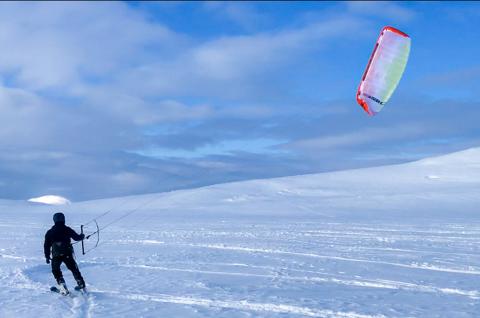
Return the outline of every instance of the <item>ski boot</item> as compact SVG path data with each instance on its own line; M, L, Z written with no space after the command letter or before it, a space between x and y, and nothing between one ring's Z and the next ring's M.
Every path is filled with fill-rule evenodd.
M86 293L86 289L85 282L82 280L77 280L77 285L74 289L77 291L79 291L83 293Z
M67 287L64 279L62 278L61 278L57 280L58 288L60 294L64 295L68 295L70 293Z

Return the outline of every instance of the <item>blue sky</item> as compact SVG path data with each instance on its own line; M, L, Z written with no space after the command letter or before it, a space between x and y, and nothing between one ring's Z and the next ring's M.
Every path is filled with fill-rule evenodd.
M480 4L475 2L145 2L41 3L0 3L0 198L22 199L49 194L62 195L74 201L98 198L174 190L231 181L331 171L405 162L480 145L479 115L480 67ZM356 90L378 34L384 25L392 25L412 36L412 47L409 63L397 90L384 110L372 119L355 102Z

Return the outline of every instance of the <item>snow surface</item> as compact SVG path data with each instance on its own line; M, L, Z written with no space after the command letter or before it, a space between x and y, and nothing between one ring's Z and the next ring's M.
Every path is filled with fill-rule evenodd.
M233 183L188 190L74 203L64 207L67 223L76 229L93 218L103 214L98 220L101 231L99 246L83 256L76 244L77 259L90 291L87 296L74 292L68 298L48 291L54 280L44 261L42 249L44 232L51 226L52 207L16 201L0 200L0 317L331 317L354 318L383 317L478 317L480 312L480 223L478 219L480 203L480 148L406 164L329 173ZM63 267L70 289L74 287L72 275ZM86 242L86 250L93 247L96 240L95 235ZM95 223L88 223L86 233L96 231Z

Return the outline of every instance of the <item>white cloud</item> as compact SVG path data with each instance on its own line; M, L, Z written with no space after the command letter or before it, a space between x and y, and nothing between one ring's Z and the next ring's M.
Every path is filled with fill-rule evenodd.
M399 3L396 3L392 1L351 1L347 3L347 8L351 13L356 14L371 16L378 18L385 18L397 22L408 22L415 18L416 14L414 10L407 8Z
M341 18L313 23L301 28L287 29L275 32L266 32L252 35L232 36L219 38L192 46L170 60L141 66L122 79L122 86L132 88L145 95L160 94L193 94L203 96L234 98L256 95L262 95L267 90L268 82L265 77L282 76L282 68L300 62L303 55L328 47L328 40L351 36L351 30L359 27L363 22L351 18Z
M275 154L283 151L274 146L276 146L284 142L284 140L277 140L265 138L257 138L253 139L230 139L226 141L222 141L203 145L190 150L182 149L175 149L155 148L148 150L142 150L132 152L144 156L162 158L172 158L176 157L181 158L201 158L218 155L231 155L239 151L248 153L263 154Z
M87 99L93 112L97 112L109 118L114 118L119 121L137 127L141 127L147 125L178 122L203 119L210 117L214 115L214 109L211 105L201 104L189 105L170 99L150 100L137 96L114 91L103 91L95 88L89 95Z
M103 77L116 73L127 64L135 64L132 55L138 58L148 58L144 46L156 47L159 51L176 38L173 32L158 24L149 23L146 18L122 3L82 3L54 4L41 2L39 3L2 3L0 13L0 44L4 49L0 51L0 71L8 73L17 82L25 87L37 90L55 87L72 90L76 86L93 77Z
M56 96L71 98L91 116L112 116L124 124L145 125L170 121L177 121L211 117L220 109L203 104L190 106L174 100L170 96L200 96L212 98L242 98L251 100L250 96L259 96L268 92L268 77L278 75L282 67L301 59L302 54L326 46L326 40L342 35L352 28L358 27L360 22L354 19L342 18L313 23L303 27L243 36L222 37L205 42L195 42L155 22L123 3L85 3L63 4L33 3L25 14L25 4L3 4L0 13L0 46L10 48L0 51L0 69L5 85L20 87L33 96L47 93ZM50 105L39 112L47 116L54 116ZM222 8L238 7L232 4L221 4Z
M416 125L410 124L380 128L365 128L361 130L334 135L328 135L320 137L298 140L281 146L282 148L299 150L309 152L316 152L324 150L339 150L337 149L359 146L365 144L382 142L390 140L396 140L416 136L426 132L429 129L421 125Z
M254 30L258 26L263 24L269 20L267 16L263 14L250 3L246 2L228 2L210 1L206 1L203 5L206 10L211 14L215 14L219 19L225 19L234 23L247 30Z
M112 182L114 187L119 187L123 189L127 189L130 190L134 189L143 188L148 184L148 179L146 176L126 171L120 172L113 175L110 178Z
M43 196L29 199L28 202L45 204L50 205L64 205L71 204L71 202L67 199L63 197L54 195L47 195Z
M374 128L355 131L355 124L350 127L348 121L359 124L350 114L351 104L325 107L317 100L307 102L288 99L290 91L281 85L293 81L286 72L296 73L308 58L322 64L322 50L338 45L341 38L344 46L370 32L372 18L383 12L377 4L358 7L353 3L343 12L344 4L333 6L333 12L322 12L308 23L302 20L264 32L233 36L221 31L199 38L173 31L141 10L120 2L82 3L11 3L0 3L0 138L0 175L7 186L3 187L0 196L22 198L33 196L42 191L78 198L104 197L141 191L157 191L236 178L255 177L259 175L290 173L296 171L307 172L319 150L348 150L360 145L380 144L416 135L418 127L409 132L401 124L384 129ZM249 11L250 4L214 3L220 7L216 12L229 14L227 18L248 30L255 27L256 10ZM144 150L149 148L186 149L181 158L174 160L142 157L124 152L134 149ZM384 17L411 19L411 12L397 4L386 4ZM301 155L299 161L279 159L281 151L273 151L280 142L297 139L282 146ZM330 118L343 119L342 128L329 131L328 127ZM203 151L202 159L186 159L196 150ZM260 137L276 141L256 145ZM445 131L453 124L445 123ZM396 122L391 116L386 122ZM153 133L146 137L149 128Z
M434 74L430 74L421 79L420 81L429 85L458 85L467 86L470 84L478 84L480 77L480 65L476 64L469 67L459 68Z

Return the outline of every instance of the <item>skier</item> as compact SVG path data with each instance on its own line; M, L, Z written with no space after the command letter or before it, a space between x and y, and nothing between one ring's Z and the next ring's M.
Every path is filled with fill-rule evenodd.
M73 248L70 239L77 241L83 240L85 238L84 234L78 234L71 228L65 225L65 218L64 214L59 212L53 215L53 220L55 224L51 229L46 232L44 246L44 252L47 265L51 260L52 273L56 280L59 287L58 290L63 294L68 294L69 292L66 286L60 266L63 262L72 273L78 285L75 289L84 290L85 286L85 282L73 257ZM52 258L50 257L50 253L52 254Z

